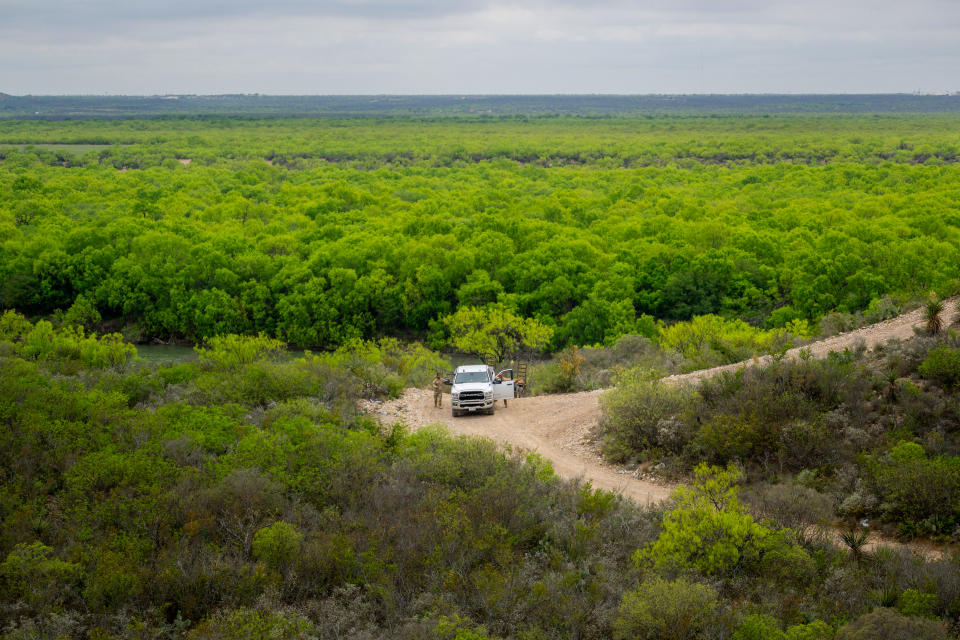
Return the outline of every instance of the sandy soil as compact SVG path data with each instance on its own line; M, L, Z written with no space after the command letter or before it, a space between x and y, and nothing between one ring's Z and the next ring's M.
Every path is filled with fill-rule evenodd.
M444 424L454 433L486 436L502 444L541 454L552 462L555 470L561 477L586 479L595 486L622 494L644 503L661 501L670 495L673 486L657 478L656 467L627 468L610 465L602 459L589 435L600 414L599 398L603 390L569 394L532 397L510 400L508 406L498 405L494 416L470 415L452 418L448 395L444 395L442 408L433 408L432 391L421 389L408 389L401 398L383 403L365 403L363 408L386 424L401 422L415 430L431 424ZM869 350L892 339L907 339L915 335L914 328L922 325L922 310L915 310L889 320L836 336L787 352L788 358L800 358L802 348L815 358L825 357L829 352L852 348L861 341ZM770 355L738 363L665 378L665 382L676 384L690 383L743 367L762 365L770 362ZM946 324L954 322L958 297L946 301ZM942 555L942 551L925 546L923 553L931 558ZM870 547L880 541L874 534Z

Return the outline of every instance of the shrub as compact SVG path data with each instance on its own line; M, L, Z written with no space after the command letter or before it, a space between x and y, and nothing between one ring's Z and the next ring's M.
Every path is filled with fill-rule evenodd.
M294 612L280 611L259 611L251 609L234 609L220 612L196 626L186 634L186 640L219 640L227 638L269 638L273 640L302 640L317 636L318 632L314 624L304 617Z
M0 317L0 340L11 342L16 342L20 340L29 333L32 327L31 323L22 315L11 309L5 311Z
M832 640L835 635L835 630L826 623L821 620L815 620L808 624L795 625L788 628L786 632L786 640Z
M730 320L714 315L695 316L691 321L679 322L668 327L660 327L659 342L662 347L680 352L686 360L683 368L688 371L744 360L757 353L784 350L793 346L796 339L784 329L760 330L738 319Z
M575 387L577 378L580 374L585 358L579 353L579 349L575 346L570 346L563 350L557 357L557 364L559 371L556 381L556 390L562 392L570 391Z
M751 615L744 619L743 621L732 635L730 640L787 640L787 636L780 628L776 620L764 615Z
M758 517L771 522L781 528L788 528L802 534L812 534L816 528L827 526L833 514L833 502L829 497L819 493L813 489L796 484L776 484L774 485L762 485L751 491L745 492L744 499Z
M531 389L534 393L551 393L588 390L610 386L616 377L626 370L635 369L649 372L649 378L656 378L679 371L680 354L660 348L644 336L631 334L620 337L614 344L604 347L586 347L563 351L551 360L533 366L530 377ZM577 358L570 358L575 353Z
M705 574L728 579L741 572L754 575L791 576L791 580L805 581L811 570L810 556L798 546L790 544L786 531L775 531L759 524L747 513L739 502L735 485L742 475L732 467L725 470L700 464L695 471L696 482L693 487L680 486L673 494L678 506L664 515L662 530L657 540L644 551L636 553L638 562L649 562L663 570L679 571L693 569Z
M23 343L19 349L24 356L42 362L50 362L65 363L76 362L91 368L103 369L107 368L122 369L132 360L136 358L136 350L134 346L124 342L122 336L116 333L101 336L87 335L82 327L70 327L54 328L50 322L41 319L23 337Z
M209 338L206 342L207 347L196 347L196 352L202 365L215 370L231 370L272 356L276 358L285 348L285 343L261 334L256 336L227 335Z
M615 461L624 461L645 450L669 444L676 452L680 443L671 435L668 442L661 441L661 420L676 418L691 404L694 392L684 387L671 387L656 381L630 380L601 396L600 402L603 413L600 424L603 435L604 452Z
M883 503L882 507L885 516L896 521L908 521L919 522L934 516L949 519L960 516L960 457L945 455L928 458L920 444L909 442L901 442L893 447L887 458L873 460L869 467L877 492Z
M668 581L655 577L644 581L637 589L625 593L613 624L614 637L619 639L660 640L686 640L704 637L714 621L714 616L717 609L717 593L710 586L680 580Z
M81 327L87 330L94 330L101 320L101 316L94 303L89 297L81 295L77 297L75 301L67 311L62 314L61 319L63 324Z
M918 373L925 378L933 380L948 388L957 388L960 384L960 350L950 348L944 345L940 345L929 351L927 356L918 368Z
M879 608L862 616L842 627L837 633L836 640L944 640L948 637L946 628L940 622L914 617L907 617L892 609L886 608Z
M254 534L262 527L262 523L278 513L283 502L281 486L255 468L246 468L232 470L218 485L206 491L203 497L206 508L214 515L218 529L227 541L239 544L245 554L251 553Z
M62 606L71 595L78 584L82 575L80 565L53 558L53 549L39 542L28 544L18 544L0 565L0 582L7 597L22 599L32 606Z
M897 609L905 616L916 616L926 618L936 618L934 612L934 608L937 598L935 594L922 592L915 589L907 589L899 596Z
M254 557L264 562L272 569L280 573L285 573L293 564L300 552L303 536L293 525L282 521L278 521L257 531L253 536L252 550Z
M747 461L753 459L757 454L775 449L778 436L775 425L752 414L727 415L722 414L715 416L704 424L696 436L696 440L706 459L714 463L723 464L732 461Z

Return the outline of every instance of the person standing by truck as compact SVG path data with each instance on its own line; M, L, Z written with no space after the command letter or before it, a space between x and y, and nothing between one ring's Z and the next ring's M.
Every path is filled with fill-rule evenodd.
M441 378L441 374L437 372L435 377L432 382L432 386L434 394L434 407L442 407L442 386L443 382Z

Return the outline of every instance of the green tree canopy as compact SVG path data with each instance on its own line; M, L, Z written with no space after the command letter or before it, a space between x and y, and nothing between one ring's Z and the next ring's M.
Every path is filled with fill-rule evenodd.
M500 304L492 304L485 307L462 307L455 313L447 317L445 323L451 336L451 344L463 351L483 356L493 356L497 362L502 362L523 349L539 349L546 345L553 333L553 329L534 319L521 317Z

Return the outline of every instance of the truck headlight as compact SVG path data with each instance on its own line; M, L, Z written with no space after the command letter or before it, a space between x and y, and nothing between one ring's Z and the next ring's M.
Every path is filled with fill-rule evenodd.
M493 397L493 392L491 391L485 391L484 393L484 397L488 399Z
M459 393L452 393L451 396L453 401L458 401L459 399Z

